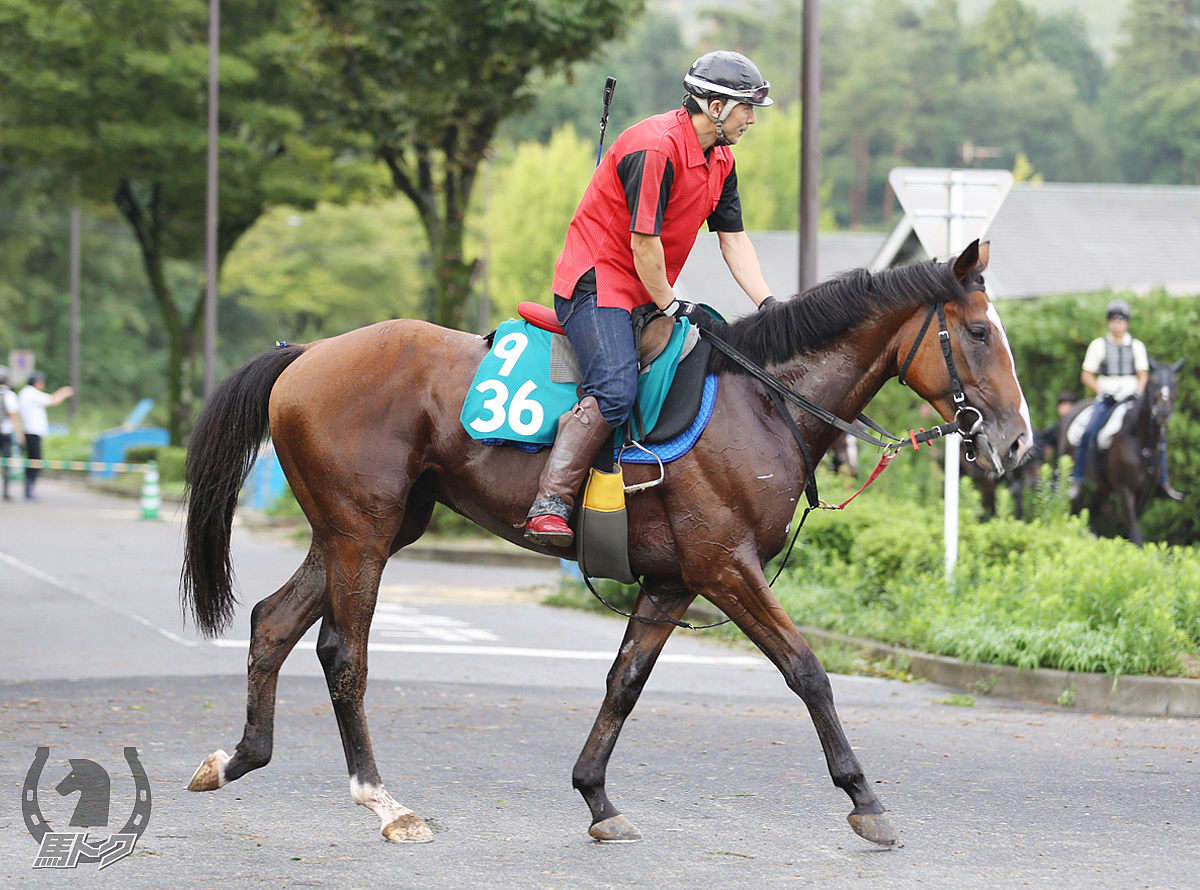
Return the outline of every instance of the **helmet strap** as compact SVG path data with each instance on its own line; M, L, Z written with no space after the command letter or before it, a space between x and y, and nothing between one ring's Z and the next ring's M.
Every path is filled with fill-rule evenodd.
M715 118L709 112L709 106L712 100L710 99L705 102L704 108L704 112L707 118L714 124L716 132L716 145L726 146L731 144L725 136L723 129L723 125L736 105L740 104L739 100L731 98L721 98L724 103L721 113Z

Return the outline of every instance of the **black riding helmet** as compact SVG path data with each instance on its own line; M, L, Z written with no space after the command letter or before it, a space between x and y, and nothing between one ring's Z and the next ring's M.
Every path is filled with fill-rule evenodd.
M773 104L773 100L768 97L769 85L752 61L740 53L722 50L708 53L697 59L692 65L684 79L684 84L689 94L705 100L712 98L725 98L761 107Z
M761 107L773 104L773 100L768 97L770 85L762 76L757 67L745 56L737 52L721 50L708 53L695 60L684 79L684 85L689 95L697 99L702 111L715 125L718 145L729 145L723 131L723 124L736 105L740 103ZM724 100L724 105L719 116L714 118L708 111L707 104L713 98Z

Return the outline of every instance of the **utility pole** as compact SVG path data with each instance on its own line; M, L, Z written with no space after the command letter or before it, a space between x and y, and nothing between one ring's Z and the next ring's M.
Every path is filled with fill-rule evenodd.
M799 289L802 293L817 283L819 208L820 26L820 0L803 0L801 46L802 72L801 95L801 140L799 238Z
M205 366L204 393L207 400L215 388L216 376L217 303L218 156L217 148L219 83L219 29L220 11L219 0L209 0L210 17L209 28L208 123L206 202L206 272L204 344Z

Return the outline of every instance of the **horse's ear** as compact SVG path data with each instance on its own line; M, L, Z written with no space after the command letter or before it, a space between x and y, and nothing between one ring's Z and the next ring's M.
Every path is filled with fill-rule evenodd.
M1149 358L1150 370L1152 371L1156 371L1165 366L1158 362L1153 358Z
M954 262L953 267L954 274L959 281L965 281L969 274L974 271L981 272L986 268L988 261L988 242L981 243L977 238L969 244Z
M1173 372L1177 372L1181 370L1185 363L1185 358L1181 358L1171 366Z

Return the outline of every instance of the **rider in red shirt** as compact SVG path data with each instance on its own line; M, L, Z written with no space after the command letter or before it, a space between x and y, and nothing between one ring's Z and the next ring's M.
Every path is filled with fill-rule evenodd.
M700 306L676 298L672 288L703 224L717 232L722 254L736 281L760 309L773 301L753 247L744 230L732 146L755 121L755 108L772 104L768 84L751 61L739 53L718 50L698 58L683 80L688 94L681 109L647 118L622 134L603 158L569 226L565 247L555 268L555 312L574 348L584 380L582 400L560 419L557 435L526 522L525 536L539 543L567 547L574 538L568 522L585 475L614 428L626 422L635 400L638 372L630 311L651 302L669 315L686 317L702 327L713 320Z

